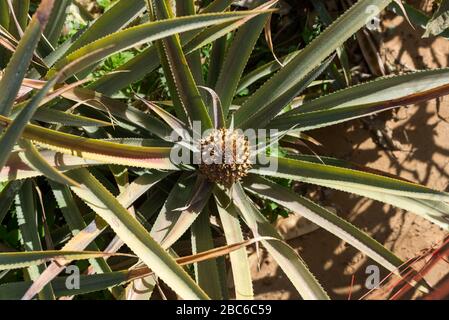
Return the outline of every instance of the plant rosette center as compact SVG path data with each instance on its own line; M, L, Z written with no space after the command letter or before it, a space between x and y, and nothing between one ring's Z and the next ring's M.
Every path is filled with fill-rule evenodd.
M199 166L200 172L204 174L210 181L215 182L228 188L247 175L252 166L251 158L250 145L247 137L240 131L223 128L214 130L200 141L201 156L202 160Z

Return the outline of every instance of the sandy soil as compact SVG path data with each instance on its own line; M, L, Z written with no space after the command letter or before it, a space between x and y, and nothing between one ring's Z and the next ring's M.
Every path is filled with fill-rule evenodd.
M449 96L441 99L401 109L397 112L377 116L369 122L389 133L394 143L400 150L389 150L382 147L373 137L373 132L360 120L322 130L312 132L312 136L325 145L319 152L348 160L397 175L439 190L448 190L449 180ZM438 227L415 215L374 201L338 192L326 192L326 203L333 206L339 215L366 231L404 260L414 257L423 250L438 245L448 234ZM304 259L333 299L348 299L352 275L356 276L351 297L356 300L365 293L366 266L375 263L359 252L324 230L320 229L311 233L293 240L289 242ZM403 18L387 13L382 19L382 32L377 34L382 58L390 72L448 66L449 48L449 41L445 39L421 39L422 30L413 30ZM252 255L255 291L258 299L295 299L300 297L273 260L265 254L261 259L260 271L258 268L256 255ZM446 275L449 269L449 265L442 261L427 279L430 283L434 283ZM421 8L429 8L429 1L420 1Z

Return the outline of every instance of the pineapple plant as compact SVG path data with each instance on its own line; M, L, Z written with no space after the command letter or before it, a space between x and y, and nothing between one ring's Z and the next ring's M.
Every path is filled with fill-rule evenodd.
M218 0L199 6L192 0L119 0L85 28L60 43L66 12L72 1L40 0L32 19L28 22L29 1L15 2L15 20L7 1L0 1L1 50L0 62L4 68L0 83L0 125L4 128L0 140L0 179L2 183L0 221L15 221L20 235L20 252L0 251L0 297L6 299L53 299L107 290L116 299L150 299L160 280L182 299L250 299L254 297L247 246L261 244L274 259L304 299L330 299L328 295L301 257L284 241L261 211L258 199L272 201L332 233L368 256L385 269L398 274L404 262L370 236L326 208L278 183L280 178L317 185L378 200L418 214L445 229L449 227L448 193L370 171L341 160L313 154L296 154L283 147L284 142L308 139L305 132L445 95L449 89L447 69L426 70L381 78L324 95L298 105L292 102L330 66L336 66L339 57L333 54L373 17L372 5L381 11L390 4L390 0L359 0L304 48L287 56L281 64L276 60L247 73L246 66L255 45L276 8L277 0L264 1L250 10L231 10L232 0ZM132 85L143 78L166 83L168 101L151 101L157 92L137 93ZM108 72L96 73L100 64L122 52L132 52L131 57ZM70 265L83 269L78 286L68 286L65 271ZM268 78L253 94L242 98L237 93L264 78ZM230 293L225 282L226 272L231 272L235 290ZM200 52L206 46L212 46L207 62ZM47 216L50 212L58 228L51 230ZM216 235L223 235L225 243L217 246ZM415 283L422 290L427 290L427 284ZM230 269L226 269L225 257L229 258Z

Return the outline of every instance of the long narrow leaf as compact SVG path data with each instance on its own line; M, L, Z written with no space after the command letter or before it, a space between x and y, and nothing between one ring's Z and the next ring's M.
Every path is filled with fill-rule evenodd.
M228 51L216 84L215 89L221 100L225 116L226 116L234 96L243 71L254 47L266 23L267 19L267 15L261 15L249 21L242 26L236 34Z
M23 181L12 181L7 184L7 185L3 187L0 193L0 203L2 204L0 208L0 225L7 214L14 200L17 193L21 188L23 183Z
M361 171L316 163L284 158L271 159L272 163L277 163L277 170L260 167L251 171L266 176L280 177L330 187L339 190L357 194L359 190L368 192L372 191L395 195L413 197L417 199L422 199L442 201L449 201L449 193L441 192L413 183Z
M38 217L36 205L34 197L33 186L33 181L27 180L23 185L16 198L16 212L17 220L21 236L21 241L26 252L35 251L42 251L42 246L38 228ZM31 280L36 280L46 269L46 265L42 265L38 266L31 266L27 268L27 272ZM45 286L40 294L40 299L47 300L54 299L51 286Z
M175 34L226 22L237 20L245 16L258 14L254 12L241 12L217 14L205 14L153 22L148 23L126 29L105 37L87 45L77 50L59 61L49 73L46 77L49 77L68 64L92 52L98 52L91 55L88 61L84 61L75 65L65 72L66 79L67 78L87 68L87 67L100 61L111 54L145 43L164 38ZM101 47L102 51L96 51Z
M222 299L222 290L219 278L217 263L215 260L209 260L194 264L196 281L201 288L214 300ZM199 216L192 225L191 231L192 235L192 254L195 254L209 250L214 248L214 243L210 226L209 212L206 208Z
M26 140L22 140L19 144L24 150L22 160L26 163L32 168L46 176L48 178L63 184L74 185L78 184L60 172L48 163L45 159L39 152L35 146L30 141Z
M262 243L268 251L278 263L280 268L284 271L300 294L305 299L329 299L327 294L309 270L303 261L291 247L284 242L263 240ZM256 236L270 237L274 238L281 239L279 235L275 229L248 199L241 185L236 184L233 189L233 200L242 217Z
M376 14L366 8L373 6L380 10L386 7L392 0L364 0L359 1L348 10L304 49L289 63L271 78L259 89L254 94L248 98L239 110L235 114L235 122L236 126L251 116L252 113L262 108L273 101L276 97L288 90L298 79L302 79L308 74L335 50L340 47L343 43L370 20Z
M276 202L294 212L302 216L339 237L361 251L386 268L390 271L395 272L404 263L399 258L371 237L348 222L342 219L333 213L309 200L294 193L288 189L266 179L255 176L251 176L245 180L243 186L262 197Z
M67 8L71 4L71 0L60 0L55 2L54 7L50 17L49 22L45 30L45 35L48 40L53 46L57 45L60 36L63 29L66 17Z
M194 179L185 179L185 176L182 176L171 192L152 228L151 233L155 240L160 243L165 248L171 247L188 229L194 222L205 206L209 198L213 186L208 181L201 177L194 181Z
M255 112L247 119L242 121L240 125L243 128L253 128L251 127L263 128L267 123L279 113L299 94L311 84L329 65L332 61L334 57L332 56L315 69L309 74L298 81L289 89L280 95L276 98L270 103L263 108L261 108Z
M252 281L251 270L247 252L245 247L230 253L230 259L235 289L235 298L241 300L253 299L254 295ZM233 203L229 203L230 200L222 193L224 192L216 188L214 193L216 200L218 211L226 239L227 244L239 243L244 240L240 223L237 210Z
M83 260L92 258L96 258L108 256L109 254L104 253L100 252L78 251L73 252L73 251L47 250L45 251L14 252L4 252L0 253L0 270L18 269L33 266L39 265L48 261L54 260L56 259Z
M94 90L107 94L112 94L132 83L141 79L146 75L155 70L160 64L160 62L156 46L150 46L128 62L116 69L116 71L124 71L125 73L118 72L106 75L101 78L90 86ZM202 14L209 13L219 12L224 10L231 4L233 0L215 0L201 12ZM197 33L200 33L203 28L195 30L195 33L188 33L189 37L185 36L181 38L183 46L195 37Z
M7 67L4 75L0 81L0 92L2 93L0 96L0 115L4 115L8 116L9 114L15 99L20 89L22 81L33 57L34 52L43 31L48 21L54 1L55 0L43 0L28 27L17 48L15 53L12 58Z
M177 170L177 167L171 163L170 159L171 147L146 147L127 145L77 136L29 124L24 129L22 136L45 148L55 151L71 155L75 155L87 159L113 164L142 167L154 169ZM0 116L0 124L6 126L10 125L13 122L8 118Z
M152 238L142 225L136 221L105 188L85 169L80 169L70 173L69 176L80 184L82 188L72 187L72 190L106 221L123 241L127 244L129 248L139 256L145 263L150 268L166 283L175 290L182 297L188 299L204 299L208 297L195 283L188 275Z

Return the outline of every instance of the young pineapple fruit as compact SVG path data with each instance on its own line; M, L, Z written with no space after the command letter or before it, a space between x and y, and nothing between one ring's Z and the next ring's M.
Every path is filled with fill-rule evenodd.
M202 162L199 167L201 172L211 181L227 187L229 187L247 175L252 165L251 160L250 146L247 138L241 131L223 128L219 129L215 129L205 138L200 141Z

